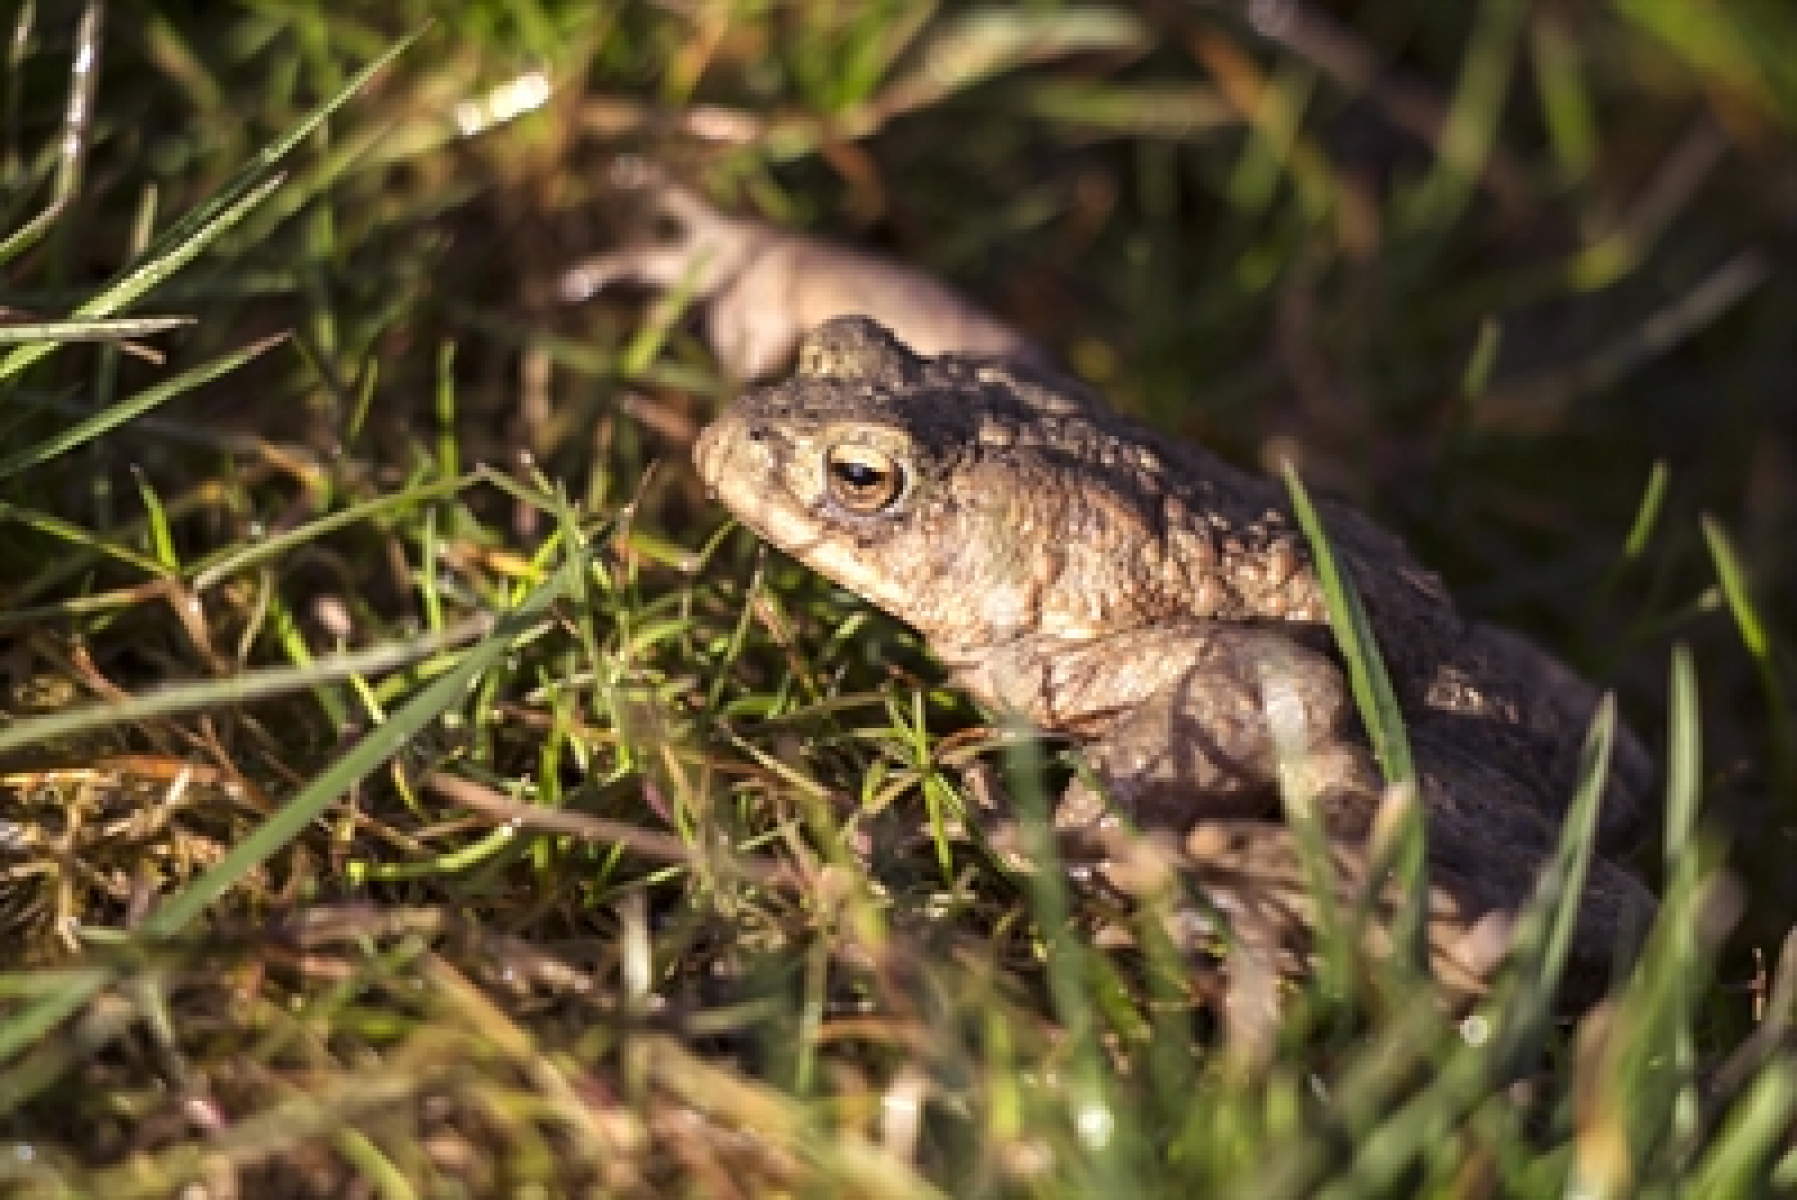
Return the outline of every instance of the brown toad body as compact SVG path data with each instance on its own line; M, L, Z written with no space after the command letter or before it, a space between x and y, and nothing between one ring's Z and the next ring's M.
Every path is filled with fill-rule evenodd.
M784 551L919 629L962 687L986 705L1077 740L1111 799L1144 826L1181 831L1200 882L1226 911L1274 925L1289 942L1304 906L1291 831L1280 821L1280 766L1274 724L1302 741L1301 761L1343 876L1352 879L1383 791L1334 649L1319 581L1282 487L1111 412L1078 385L1018 363L974 356L918 357L871 319L841 318L808 337L791 380L746 394L703 433L694 453L703 480L743 522ZM1324 506L1324 524L1367 609L1405 716L1430 840L1431 945L1437 968L1477 986L1506 947L1509 921L1553 849L1597 696L1589 685L1517 635L1462 619L1437 581L1393 538L1350 509ZM1618 944L1645 927L1654 903L1634 878L1601 856L1593 864L1573 949L1570 990L1589 995L1599 987ZM1652 770L1640 744L1623 729L1616 738L1600 825L1600 846L1611 850L1631 838ZM1065 820L1090 821L1095 799L1076 784L1062 807Z

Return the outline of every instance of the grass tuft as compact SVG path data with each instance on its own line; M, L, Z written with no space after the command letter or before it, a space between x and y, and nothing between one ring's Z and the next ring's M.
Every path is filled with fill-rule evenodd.
M1253 6L596 5L569 0L137 6L17 5L0 83L0 1182L6 1195L1395 1195L1745 1195L1797 1188L1791 712L1790 204L1797 29L1778 0L1691 7L1641 0ZM549 300L566 267L639 231L618 182L648 163L766 217L939 271L1048 345L1129 411L1368 508L1449 580L1471 614L1522 627L1617 690L1594 729L1572 814L1508 972L1483 1004L1452 1011L1400 959L1364 993L1354 913L1336 912L1321 977L1290 988L1252 1038L1229 999L1259 992L1179 948L1172 887L1118 900L1059 869L1045 813L1066 768L948 691L914 636L728 526L683 465L693 435L729 393L682 296ZM1638 856L1664 897L1637 964L1577 1020L1550 1012L1614 722L1663 732L1664 834ZM1401 730L1345 579L1333 600L1357 697L1393 782L1410 777ZM1016 815L1019 845L986 835Z

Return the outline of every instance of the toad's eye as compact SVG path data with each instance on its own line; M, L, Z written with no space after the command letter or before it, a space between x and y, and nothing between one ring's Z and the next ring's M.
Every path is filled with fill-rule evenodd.
M873 514L891 505L903 493L905 480L903 468L890 453L864 445L844 443L831 447L824 457L828 488L833 499L844 508L856 514Z

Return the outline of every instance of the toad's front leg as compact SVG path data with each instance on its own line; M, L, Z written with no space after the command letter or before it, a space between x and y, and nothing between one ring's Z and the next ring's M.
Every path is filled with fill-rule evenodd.
M1282 779L1316 798L1327 829L1342 836L1365 831L1380 788L1377 771L1362 741L1340 670L1327 656L1297 641L1292 627L1260 627L1192 620L1072 643L1046 638L1019 639L981 657L956 661L958 681L986 703L1082 742L1086 758L1113 803L1141 826L1182 830L1203 819L1277 816ZM1064 797L1057 824L1074 828L1100 819L1104 802L1077 781Z

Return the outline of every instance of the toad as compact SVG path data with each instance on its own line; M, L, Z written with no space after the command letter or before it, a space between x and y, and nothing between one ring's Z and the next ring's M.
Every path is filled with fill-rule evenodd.
M1101 825L1119 812L1143 829L1175 833L1187 873L1236 924L1290 953L1312 921L1293 830L1282 816L1282 793L1309 797L1345 896L1363 884L1385 783L1351 698L1313 558L1284 487L1113 412L1079 384L1013 359L972 354L919 355L872 319L832 319L807 337L790 380L746 393L701 434L694 456L705 485L744 524L786 553L918 629L957 683L987 708L1077 742L1099 789L1076 782L1061 802L1061 826ZM1462 617L1441 584L1397 540L1349 507L1319 507L1337 560L1358 592L1388 669L1412 750L1428 848L1427 935L1436 975L1475 995L1508 949L1513 920L1553 852L1599 695L1586 681L1518 635ZM1600 993L1617 953L1650 923L1655 904L1640 882L1607 856L1627 845L1641 821L1653 768L1639 741L1619 726L1614 738L1594 857L1580 905L1564 993L1588 999Z

